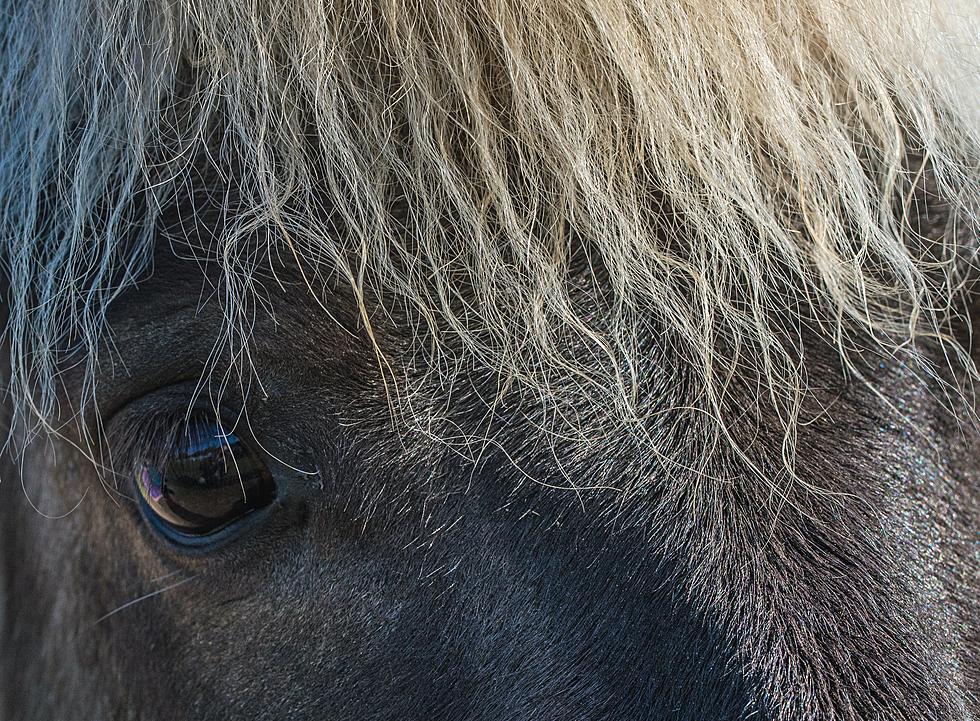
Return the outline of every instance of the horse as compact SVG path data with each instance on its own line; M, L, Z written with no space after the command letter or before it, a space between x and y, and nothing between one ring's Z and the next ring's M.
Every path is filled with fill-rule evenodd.
M967 721L980 718L980 448L973 335L980 198L979 12L966 0L335 0L7 0L0 16L0 286L3 292L0 487L0 716L7 721L283 719L473 721Z

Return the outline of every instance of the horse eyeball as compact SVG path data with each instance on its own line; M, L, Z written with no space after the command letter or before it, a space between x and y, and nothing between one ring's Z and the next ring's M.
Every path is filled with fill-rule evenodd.
M199 543L236 523L249 514L270 505L276 499L276 487L269 469L257 453L235 435L226 433L217 422L198 420L190 423L181 437L157 464L141 464L136 468L134 481L141 499L144 514L154 526L171 540L180 543Z

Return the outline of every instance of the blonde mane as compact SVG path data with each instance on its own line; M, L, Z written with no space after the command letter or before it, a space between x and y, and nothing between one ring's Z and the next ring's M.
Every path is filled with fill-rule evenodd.
M975 230L980 186L980 114L977 107L977 10L921 0L550 0L356 0L352 2L235 0L79 0L75 2L17 2L0 17L4 39L0 125L0 256L9 281L10 382L22 419L54 416L59 353L74 348L94 367L108 303L149 267L161 213L190 181L192 161L206 154L242 197L207 253L225 270L228 338L249 339L240 309L248 307L257 254L247 249L258 238L354 288L368 330L378 322L365 298L408 309L418 319L428 375L447 383L474 366L497 373L506 386L557 404L586 395L613 401L610 423L633 424L643 334L657 328L698 378L697 408L724 424L724 395L733 374L755 377L782 418L789 450L807 382L800 348L803 325L811 326L849 362L849 338L868 337L885 355L928 336L946 339L972 251L954 242ZM925 173L951 222L943 242L927 245L904 208ZM570 265L580 250L592 260L595 277ZM951 362L973 368L951 342Z

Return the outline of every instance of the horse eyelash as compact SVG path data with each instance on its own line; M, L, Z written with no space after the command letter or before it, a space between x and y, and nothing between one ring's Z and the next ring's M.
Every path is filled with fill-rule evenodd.
M161 465L187 438L195 422L216 420L204 412L175 411L162 409L154 411L126 413L107 429L106 438L110 450L113 475L118 479L129 478L139 465Z

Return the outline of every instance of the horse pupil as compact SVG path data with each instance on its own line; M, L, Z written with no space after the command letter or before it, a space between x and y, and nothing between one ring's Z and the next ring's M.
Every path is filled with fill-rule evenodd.
M201 536L216 532L251 512L269 505L275 497L275 486L268 468L248 446L234 435L224 433L219 425L213 422L191 424L180 442L160 464L142 465L137 469L136 485L146 509L164 530L192 536Z

